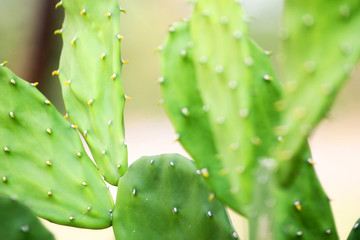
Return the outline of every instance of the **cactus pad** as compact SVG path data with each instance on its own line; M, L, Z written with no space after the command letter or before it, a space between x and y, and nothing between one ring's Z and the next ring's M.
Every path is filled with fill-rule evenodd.
M55 223L73 226L91 228L104 228L111 225L111 218L109 210L113 209L113 203L109 192L97 169L85 152L77 131L77 127L66 120L46 98L36 89L35 85L24 81L17 77L3 64L0 67L0 87L2 91L0 98L0 175L1 179L0 186L0 194L13 197L28 206L39 216Z
M280 56L282 71L282 77L286 91L284 105L282 129L283 142L278 156L282 161L281 171L285 180L291 178L294 165L290 159L295 156L302 148L312 130L320 120L324 118L341 86L349 77L360 57L360 44L357 30L360 23L360 2L356 0L333 1L323 0L314 1L306 0L286 0L284 13L283 50Z
M269 56L248 38L246 24L243 20L244 16L241 5L233 1L218 2L214 1L198 1L192 18L189 23L185 22L175 24L171 27L168 40L164 46L162 71L164 79L162 83L165 106L179 136L179 140L194 159L207 175L209 183L219 198L232 208L241 213L246 215L245 205L250 204L252 196L247 194L253 186L254 174L262 159L270 158L270 146L275 145L278 140L272 129L277 126L279 118L275 106L280 97L280 87L271 64Z
M0 239L13 240L53 240L55 239L50 232L46 229L32 212L25 206L16 201L6 197L0 195Z
M196 169L193 162L179 155L173 154L167 154L163 155L150 157L142 157L131 165L125 176L119 180L119 188L113 222L114 231L117 239L127 239L131 240L146 239L156 240L157 239L170 239L174 240L191 239L238 239L237 235L230 223L224 207L214 196L207 187L200 173Z
M360 238L360 219L358 219L354 225L347 239L348 240L359 240Z
M78 127L88 143L97 164L106 181L113 185L117 185L119 177L124 174L127 168L127 148L124 141L124 127L123 112L125 100L121 79L121 68L123 64L120 55L120 45L123 38L119 31L119 20L121 11L116 0L103 0L99 1L91 0L63 0L62 5L65 10L65 19L63 27L60 32L63 38L63 48L61 56L59 70L53 73L59 75L66 109L69 119Z

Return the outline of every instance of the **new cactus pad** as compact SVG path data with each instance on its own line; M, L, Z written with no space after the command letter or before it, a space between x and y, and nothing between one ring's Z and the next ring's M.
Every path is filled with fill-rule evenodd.
M190 239L197 239L201 240L210 239L238 239L237 235L230 223L225 209L223 205L207 187L200 171L195 166L191 160L176 154L163 154L165 155L143 157L133 163L124 177L120 178L116 206L114 211L113 226L116 238L133 240L144 239L149 239L153 240L162 239L171 239L175 240Z
M16 76L3 64L0 67L0 86L2 90L0 97L0 144L1 148L0 155L0 194L13 197L26 204L39 216L55 223L88 228L103 228L111 226L110 211L114 206L109 192L96 167L86 154L77 132L77 127L65 119L56 109L47 98L42 95L36 88L36 84L31 84L22 80Z
M298 169L293 161L306 143L307 138L317 123L325 117L340 88L348 78L360 58L360 47L359 36L355 33L360 23L360 2L356 0L334 1L321 0L317 1L285 0L283 40L282 49L279 56L281 65L281 77L284 83L284 99L283 103L285 107L282 114L282 122L278 129L278 133L284 140L277 155L281 162L280 168L282 181L287 181Z
M119 21L121 10L116 0L91 1L81 0L63 0L60 5L65 9L65 18L63 28L56 33L61 33L63 40L63 46L59 69L53 72L58 76L62 85L63 96L67 113L70 120L79 127L91 150L95 161L106 181L113 185L117 185L119 177L125 173L127 168L127 148L125 144L123 112L125 100L121 79L121 69L124 62L120 55L120 47L123 37L120 33L119 26Z

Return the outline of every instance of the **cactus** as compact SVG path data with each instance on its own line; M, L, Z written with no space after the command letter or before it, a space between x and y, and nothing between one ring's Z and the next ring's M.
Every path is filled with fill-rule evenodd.
M297 167L298 175L287 181L286 185L282 187L282 172L277 172L278 164L281 169L286 152L278 149L284 145L281 122L284 117L284 92L273 70L268 56L269 52L263 51L248 38L246 19L240 3L232 1L222 1L200 0L196 2L194 13L191 19L172 25L162 53L162 69L163 77L159 79L162 87L165 107L179 135L179 140L201 168L204 176L219 199L238 212L250 219L250 239L292 239L300 236L305 239L338 239L328 199L321 186L312 167L313 162L307 144L302 144L298 154L291 158L292 168ZM317 193L316 198L311 194Z
M214 196L214 194L207 188L199 170L197 170L192 162L186 158L176 154L166 154L158 156L143 157L133 163L124 177L120 179L116 204L114 212L114 231L117 239L127 239L131 240L146 239L216 239L238 239L237 233L235 232L230 223L224 207Z
M280 57L282 66L282 78L285 86L284 103L287 107L284 110L279 135L281 134L284 140L280 148L278 156L282 161L280 168L283 181L287 181L296 169L298 164L294 164L292 160L288 161L292 156L296 156L300 151L311 131L329 110L330 106L339 90L346 80L360 57L360 46L357 34L354 34L360 23L360 2L355 0L337 1L330 1L322 0L316 1L286 0L284 15L283 47Z
M80 227L93 228L103 228L111 226L110 211L113 207L112 198L95 166L86 154L77 132L77 127L68 122L56 109L36 88L36 83L31 84L22 80L14 75L8 68L1 64L0 69L0 86L3 92L0 96L0 123L0 144L1 148L0 155L0 174L1 178L0 193L7 196L11 196L26 204L39 216L55 223Z
M55 239L52 235L41 223L31 211L25 206L14 200L0 195L0 219L4 219L7 221L3 221L0 226L0 239L15 240L53 240Z
M88 143L94 157L95 161L106 181L113 185L117 185L119 177L125 173L127 168L127 148L124 142L124 126L123 113L125 98L122 87L121 76L121 67L126 62L121 60L120 53L120 45L123 38L119 32L119 20L121 11L116 0L93 1L77 0L65 0L60 2L65 11L65 19L62 29L55 32L61 33L63 40L63 48L61 56L59 70L53 72L58 75L62 86L63 96L68 117L79 129Z
M347 239L348 240L356 240L360 239L360 232L359 228L360 230L359 224L360 226L360 219L358 219L354 225Z
M164 46L163 55L163 89L165 105L179 135L179 140L202 168L218 197L227 203L231 207L241 213L246 214L245 206L251 202L250 195L243 193L249 191L253 180L252 173L259 165L258 158L267 158L269 154L267 148L277 141L277 137L272 134L272 128L276 126L278 119L273 104L279 99L279 86L268 55L246 37L246 26L242 19L243 14L240 5L232 2L225 10L220 7L223 3L213 3L208 6L202 6L204 1L198 1L193 17L190 23L190 30L187 22L173 25L167 42ZM211 46L222 40L227 42L213 51ZM235 19L225 25L218 21L222 19ZM226 55L233 51L231 59L227 60ZM233 11L229 16L224 14L230 9ZM205 34L198 32L200 28L206 30ZM205 40L210 38L214 41L207 44ZM180 71L183 77L178 77ZM247 92L248 87L253 90ZM263 128L256 127L261 124ZM235 54L233 49L238 49ZM215 32L221 33L216 36ZM255 65L254 60L258 61Z

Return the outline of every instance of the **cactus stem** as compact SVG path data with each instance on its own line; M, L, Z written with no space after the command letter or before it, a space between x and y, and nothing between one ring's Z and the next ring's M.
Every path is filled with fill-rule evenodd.
M16 82L13 78L12 80L11 78L10 83L16 86Z
M247 109L242 109L239 111L239 115L243 118L246 118L249 114L249 110Z

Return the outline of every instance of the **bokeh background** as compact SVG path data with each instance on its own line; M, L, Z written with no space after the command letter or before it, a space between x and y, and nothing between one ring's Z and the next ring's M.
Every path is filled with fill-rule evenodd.
M190 15L191 7L183 0L121 0L120 5L128 12L121 17L121 32L125 37L122 48L122 57L131 63L124 68L123 77L125 92L134 99L126 104L126 134L129 151L129 158L131 162L141 156L173 152L186 154L180 145L174 141L175 133L161 105L161 95L157 80L160 75L159 56L155 51L166 37L168 26L173 22ZM319 177L326 191L330 197L337 225L341 239L345 239L355 221L360 215L360 72L359 67L340 94L327 119L323 120L311 137L310 142ZM40 81L40 89L57 107L59 111L64 112L58 79L51 77L51 71L57 69L61 46L61 37L52 35L55 29L60 28L64 13L62 9L54 10L55 0L0 0L0 62L7 60L11 69L22 78L32 82ZM265 49L276 52L278 45L278 36L283 2L279 0L243 0L249 17L252 37ZM101 230L82 230L52 224L44 221L49 229L53 232L58 240L93 239L109 240L114 239L111 229ZM246 221L232 213L233 221L243 239L247 239ZM112 189L114 194L117 189Z

